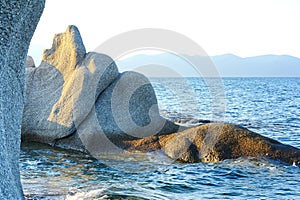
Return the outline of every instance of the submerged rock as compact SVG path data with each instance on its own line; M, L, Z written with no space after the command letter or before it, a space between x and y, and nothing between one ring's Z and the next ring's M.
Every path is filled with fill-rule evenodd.
M0 12L0 98L0 169L0 199L24 199L20 180L19 165L20 142L22 113L24 105L24 71L27 51L32 37L43 10L45 1L43 0L38 1L34 0L20 1L13 0L9 1L1 1Z

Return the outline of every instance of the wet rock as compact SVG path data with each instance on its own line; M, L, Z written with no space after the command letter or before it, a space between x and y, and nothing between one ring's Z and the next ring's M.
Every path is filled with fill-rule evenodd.
M213 123L211 122L213 121L200 119L190 118L171 118L171 121L175 123L188 126L189 125L197 125L209 123Z
M136 141L126 141L125 143L129 146L128 150L133 151L136 149L143 152L163 150L170 158L183 162L216 162L228 159L234 159L242 157L252 157L265 158L273 160L277 160L287 164L300 166L300 150L292 146L283 144L277 141L260 135L242 127L232 124L210 123L185 130L181 132L160 136L155 140L151 140L148 138L140 139ZM148 144L144 146L145 142Z
M195 145L198 151L196 156L199 155L199 159L203 162L216 162L227 159L235 159L241 157L262 157L280 161L286 163L291 164L298 163L299 167L300 155L300 150L291 146L283 144L275 140L265 137L241 127L231 124L212 123L189 129L180 133L181 137L188 139Z

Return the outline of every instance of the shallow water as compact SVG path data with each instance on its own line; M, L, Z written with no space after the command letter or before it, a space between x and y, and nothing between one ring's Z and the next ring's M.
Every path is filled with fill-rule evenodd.
M120 157L113 156L95 160L88 156L80 153L56 149L38 144L23 145L20 160L21 175L25 195L29 199L296 199L300 197L300 167L288 166L277 162L254 158L248 158L233 160L228 160L214 164L199 163L195 164L186 164L173 162L160 153L154 154L139 154ZM214 120L216 116L225 121L241 125L259 133L300 148L300 78L232 78L224 79L225 96L226 104L225 116L211 114L213 110L209 90L201 79L191 78L187 80L195 94L190 94L186 88L182 88L181 79L152 79L157 94L161 113L168 118L177 118L192 117L201 119ZM178 87L179 92L169 91L165 88L169 84ZM181 95L171 97L172 93Z

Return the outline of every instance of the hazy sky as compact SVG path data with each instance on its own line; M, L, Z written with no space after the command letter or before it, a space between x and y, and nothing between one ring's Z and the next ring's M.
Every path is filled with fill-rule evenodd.
M186 0L153 0L149 1L141 0L56 0L47 0L44 12L31 43L29 54L33 56L37 61L41 58L42 49L50 48L54 34L65 31L66 27L71 24L76 25L79 29L83 38L87 51L92 51L103 42L111 37L126 31L141 28L162 28L172 30L183 34L196 42L210 55L216 55L228 53L232 53L244 57L266 54L287 54L300 57L300 1L296 0Z

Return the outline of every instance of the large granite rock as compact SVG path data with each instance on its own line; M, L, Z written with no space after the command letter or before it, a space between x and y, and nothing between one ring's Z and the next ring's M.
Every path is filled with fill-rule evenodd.
M69 26L65 32L54 36L52 48L44 51L42 62L38 68L26 68L26 100L23 119L22 132L22 137L24 141L33 141L47 143L78 150L85 146L87 150L97 149L96 153L112 150L106 147L107 142L115 142L120 139L134 139L159 134L166 134L176 132L179 127L173 123L162 118L159 114L156 97L153 89L148 79L142 75L134 72L127 72L120 75L113 60L105 55L97 53L86 53L79 31L75 26ZM100 136L104 138L96 140L94 139ZM95 141L99 143L94 145Z
M44 8L44 0L29 0L25 1L9 0L11 1L1 0L0 13L0 83L0 161L0 199L23 199L23 194L20 181L19 168L20 134L23 108L24 84L24 72L26 57L29 45L37 24Z
M99 96L95 104L95 108L80 126L78 127L76 135L71 137L72 138L71 147L80 137L80 140L88 151L95 157L101 157L102 154L108 154L123 153L126 148L123 142L125 140L135 140L141 138L149 137L155 135L162 135L176 132L180 127L160 116L155 93L148 79L144 76L135 72L124 72L107 88ZM63 144L60 140L58 144L65 146L66 139Z
M179 126L167 120L160 116L156 96L153 88L150 82L144 75L132 71L122 73L117 80L114 81L99 97L96 102L95 110L99 124L105 134L114 141L118 138L132 138L130 139L143 138L155 135L174 133L178 130Z
M141 151L145 152L154 151L162 151L172 159L184 162L216 162L221 160L242 157L265 157L291 164L300 165L299 149L283 144L240 127L229 124L211 123L192 128L177 125L165 119L160 116L154 91L148 79L144 76L135 72L127 72L119 74L116 66L112 59L107 56L96 53L86 53L78 28L69 25L66 32L55 36L52 48L45 51L41 65L37 68L27 68L26 75L26 101L23 120L22 137L25 141L34 141L53 144L60 147L88 152L97 157L103 154Z
M118 76L118 70L112 59L105 55L96 53L86 53L79 31L75 26L69 26L65 32L60 34L55 35L52 48L44 51L42 62L40 66L36 68L26 70L26 98L25 105L22 128L22 139L47 143L52 143L56 140L66 137L72 134L76 131L76 126L79 126L93 108L96 100L100 93L108 87Z

